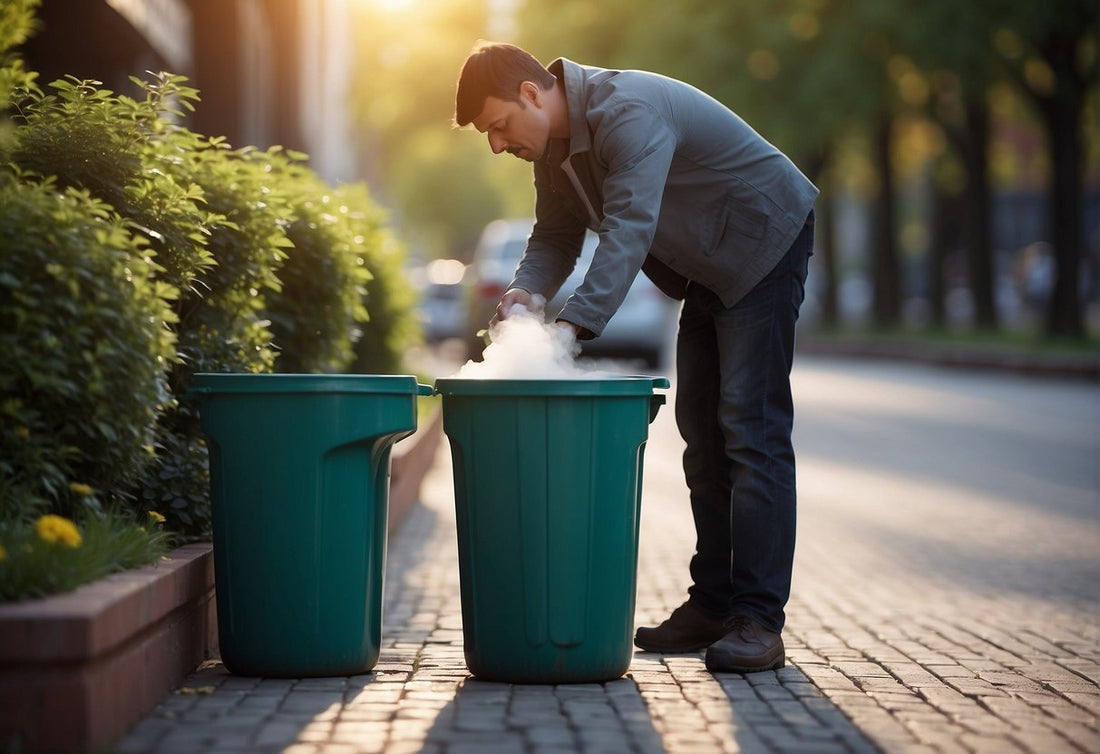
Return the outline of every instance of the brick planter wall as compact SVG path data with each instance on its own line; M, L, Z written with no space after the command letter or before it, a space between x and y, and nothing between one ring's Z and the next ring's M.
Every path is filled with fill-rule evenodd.
M103 748L123 734L206 657L217 641L211 545L195 544L174 549L166 561L106 578L63 595L0 606L0 748L21 751L72 751Z

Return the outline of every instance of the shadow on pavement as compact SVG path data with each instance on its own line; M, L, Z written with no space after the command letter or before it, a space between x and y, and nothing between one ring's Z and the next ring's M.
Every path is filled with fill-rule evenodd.
M494 752L552 751L660 752L665 749L634 683L627 679L604 683L545 685L483 682L471 677L460 685L452 701L440 710L425 741L428 747L445 745L447 751Z
M350 721L379 695L375 692L393 684L378 683L379 675L374 673L350 677L290 679L232 676L220 661L212 660L204 664L179 688L169 695L121 741L111 750L119 754L131 752L222 751L227 752L280 751L299 743L325 742L332 739L336 720ZM351 733L345 725L343 736Z
M427 750L484 752L557 751L591 752L754 751L873 752L878 750L857 726L797 668L748 676L701 673L688 678L682 671L693 662L701 667L700 659L668 658L667 664L657 655L637 655L651 659L640 662L641 669L620 680L603 683L560 685L537 685L482 682L470 677L461 683L453 699L439 710L424 741Z

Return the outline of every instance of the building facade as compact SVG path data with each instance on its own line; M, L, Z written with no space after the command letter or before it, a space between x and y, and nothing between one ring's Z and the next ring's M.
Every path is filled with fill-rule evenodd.
M350 0L42 0L38 13L39 29L22 50L29 68L39 72L42 86L66 75L95 80L120 93L136 93L129 76L143 77L146 71L165 71L185 75L202 97L187 125L199 133L224 137L234 146L282 146L310 154L312 167L329 181L355 181L360 173L347 100L353 65Z

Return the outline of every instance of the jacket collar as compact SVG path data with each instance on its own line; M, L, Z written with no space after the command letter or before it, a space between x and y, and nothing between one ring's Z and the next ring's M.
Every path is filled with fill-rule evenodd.
M591 135L589 131L586 116L587 92L586 94L588 72L586 68L565 58L558 58L547 67L558 79L565 91L570 127L570 137L568 141L568 155L591 150ZM547 150L548 155L558 150Z

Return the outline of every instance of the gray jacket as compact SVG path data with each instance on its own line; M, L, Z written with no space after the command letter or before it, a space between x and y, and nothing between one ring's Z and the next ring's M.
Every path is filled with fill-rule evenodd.
M599 69L560 59L549 66L564 85L572 133L568 140L552 140L543 159L535 163L536 223L511 286L552 297L575 266L586 226L599 234L599 242L584 281L567 300L559 317L599 335L624 298L642 266L663 291L678 298L689 280L713 289L726 306L732 306L764 277L786 253L807 220L818 191L793 163L723 104L687 84L652 73Z

